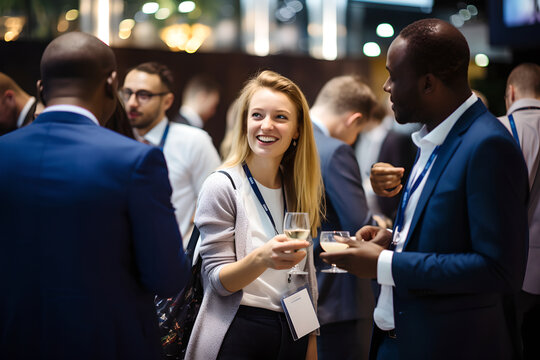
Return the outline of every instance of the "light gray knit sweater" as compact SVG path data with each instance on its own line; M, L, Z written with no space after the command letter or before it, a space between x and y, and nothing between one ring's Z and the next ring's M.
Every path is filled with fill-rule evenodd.
M199 196L197 210L195 216L195 223L201 232L201 241L200 252L202 259L202 273L204 293L204 298L187 347L186 360L211 360L216 359L225 335L236 314L242 298L242 290L231 293L224 288L219 279L220 269L225 265L241 259L253 250L249 236L249 216L246 212L242 199L251 191L248 181L240 166L225 170L231 175L236 187L235 191L227 176L218 172L211 174L204 183ZM316 310L318 297L312 247L308 251L305 269L308 273L307 279ZM306 280L301 276L293 276L293 280L297 282L296 286L300 286Z

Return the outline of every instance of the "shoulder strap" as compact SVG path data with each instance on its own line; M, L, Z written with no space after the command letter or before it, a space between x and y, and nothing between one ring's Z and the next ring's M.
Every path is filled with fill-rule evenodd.
M196 246L200 236L200 232L197 226L195 225L194 224L192 233L186 249L186 255L190 258L188 259L193 260L193 256L195 251ZM227 172L223 170L219 170L216 172L219 172L227 176L229 179L232 185L234 190L236 190L236 187L234 182L230 174Z

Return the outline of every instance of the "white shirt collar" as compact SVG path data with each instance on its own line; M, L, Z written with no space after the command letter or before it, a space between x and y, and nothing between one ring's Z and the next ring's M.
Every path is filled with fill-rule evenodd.
M180 111L181 115L185 117L192 126L195 126L203 129L204 123L203 121L197 112L190 107L186 105L182 105L184 106L181 106Z
M516 100L510 107L507 112L507 114L511 114L512 113L518 109L524 107L529 107L531 106L540 107L540 100L532 98L521 98L523 99Z
M94 114L93 114L88 110L84 108L78 106L72 105L63 104L59 105L53 105L46 108L41 112L43 113L55 111L71 112L79 114L84 116L88 118L94 122L95 124L99 126L99 123L97 119Z
M30 97L28 101L26 103L21 111L17 120L17 128L20 128L23 124L25 118L28 113L29 110L34 103L35 103L36 99L35 97Z
M167 124L168 123L168 119L169 118L165 117L149 131L143 136L143 140L144 139L152 144L156 146L159 145Z
M318 119L311 116L312 123L314 123L326 136L330 136L330 133L327 127L319 120Z
M421 148L429 143L433 147L437 146L442 144L455 124L465 111L475 103L479 99L474 93L441 123L428 133L425 125L418 131L411 135L412 139L416 146Z

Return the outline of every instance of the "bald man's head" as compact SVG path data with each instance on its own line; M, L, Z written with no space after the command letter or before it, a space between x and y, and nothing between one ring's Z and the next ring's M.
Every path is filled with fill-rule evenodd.
M41 60L41 76L44 100L48 101L51 97L71 95L84 96L94 91L98 85L104 81L116 68L116 62L114 54L108 46L94 36L79 32L70 32L55 39L46 47Z
M92 35L79 32L70 32L55 39L46 47L41 60L41 81L43 101L47 104L53 99L70 99L68 103L87 102L94 102L89 105L103 105L94 103L101 98L109 103L114 97L116 90L116 60L113 51L104 43Z

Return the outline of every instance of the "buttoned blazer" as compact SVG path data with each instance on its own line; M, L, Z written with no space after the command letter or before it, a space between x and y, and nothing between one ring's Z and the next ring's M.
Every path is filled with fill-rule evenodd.
M526 166L517 144L501 123L489 113L481 101L477 101L461 116L441 146L417 205L403 251L393 255L392 272L395 283L393 290L395 324L400 355L405 359L511 359L514 355L512 336L515 332L507 318L512 307L505 306L507 296L520 290L523 279L527 255L528 232L527 225L527 205L528 187Z
M87 117L69 112L45 112L29 125L0 138L0 284L0 359L160 359L158 324L153 302L154 294L173 296L187 281L188 265L181 250L181 241L170 200L171 191L162 153L156 148L145 145L98 126Z
M364 225L371 225L373 222L363 189L361 176L353 148L340 140L325 135L315 123L313 128L320 161L322 176L325 188L326 215L321 224L320 231L340 230L349 231L352 236ZM329 274L318 272L317 277L319 292L318 315L320 323L323 324L360 319L371 319L373 310L374 302L370 281L365 279L359 279L351 274ZM322 250L317 237L314 241L315 265L320 270L329 266L318 257Z

